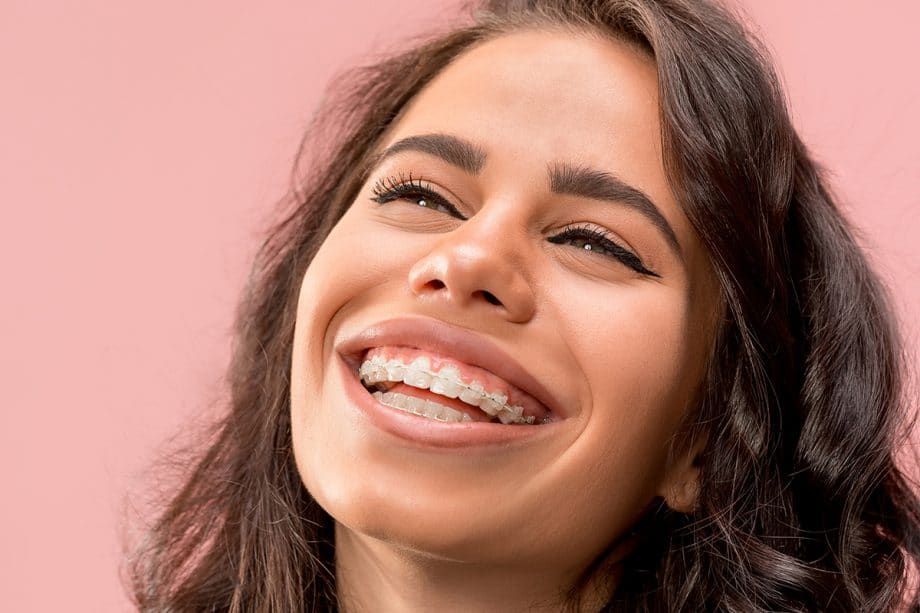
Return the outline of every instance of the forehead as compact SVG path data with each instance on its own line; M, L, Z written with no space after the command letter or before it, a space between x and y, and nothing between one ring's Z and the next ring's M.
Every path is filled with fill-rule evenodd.
M626 42L565 31L539 30L510 33L487 41L467 51L446 68L407 106L390 142L409 134L429 132L452 132L478 143L489 153L490 160L497 157L532 164L541 173L547 161L570 161L604 169L641 184L642 188L665 187L659 123L657 73L652 59Z

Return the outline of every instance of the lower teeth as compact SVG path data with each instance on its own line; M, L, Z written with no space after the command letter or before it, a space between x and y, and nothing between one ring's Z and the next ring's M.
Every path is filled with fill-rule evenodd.
M378 390L371 394L382 404L419 416L440 421L457 423L473 421L469 415L453 409L428 400L424 400L396 392L382 392Z

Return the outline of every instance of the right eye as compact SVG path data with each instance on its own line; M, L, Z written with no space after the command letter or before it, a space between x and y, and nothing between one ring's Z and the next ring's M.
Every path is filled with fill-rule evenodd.
M372 189L374 196L371 200L381 205L398 200L408 201L418 206L446 213L460 219L466 218L445 198L431 188L430 184L414 177L410 173L407 177L403 176L382 178L376 182Z

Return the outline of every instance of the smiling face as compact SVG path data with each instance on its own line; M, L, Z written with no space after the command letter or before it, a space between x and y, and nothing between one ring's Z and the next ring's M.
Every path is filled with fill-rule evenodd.
M402 113L386 135L368 179L353 204L322 245L302 280L292 367L292 424L295 459L307 489L351 538L364 538L439 557L573 577L616 540L658 496L682 511L692 506L695 471L690 454L668 461L668 447L699 384L715 326L717 291L703 250L676 201L663 168L655 63L620 41L548 31L523 31L499 37L473 48L441 72ZM484 367L474 356L492 355L494 367L476 371L552 405L549 423L530 425L473 424L479 434L463 434L469 423L442 423L377 406L356 380L354 356L341 356L339 348L365 346L350 341L370 326L395 317L446 324L470 335L423 352L461 366ZM381 342L384 354L400 343L398 330ZM499 360L477 343L477 339L506 355ZM517 373L498 364L516 362Z

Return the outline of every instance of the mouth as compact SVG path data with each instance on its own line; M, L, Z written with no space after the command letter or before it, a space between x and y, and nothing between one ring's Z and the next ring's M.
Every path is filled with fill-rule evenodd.
M468 330L431 319L405 318L378 323L337 347L338 352L364 390L378 403L418 418L458 425L476 422L528 429L554 423L565 418L556 401L532 374L492 343Z
M490 372L477 366L461 362L449 356L441 355L413 347L387 346L370 348L364 352L356 374L367 391L380 403L424 418L453 423L472 422L489 422L507 425L534 425L550 423L553 419L552 412L528 393Z

